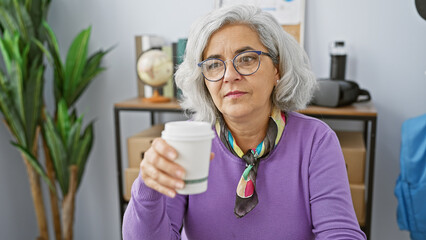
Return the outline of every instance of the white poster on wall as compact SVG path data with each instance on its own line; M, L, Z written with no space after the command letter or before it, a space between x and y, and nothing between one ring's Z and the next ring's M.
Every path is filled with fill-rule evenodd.
M224 7L239 4L247 4L256 6L260 8L264 11L271 13L277 20L281 25L295 25L301 23L302 17L302 0L216 0L216 8Z

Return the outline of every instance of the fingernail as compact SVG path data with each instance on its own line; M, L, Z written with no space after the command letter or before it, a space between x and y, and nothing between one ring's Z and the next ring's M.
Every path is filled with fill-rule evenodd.
M171 191L169 191L168 195L170 196L168 197L174 198L175 196L175 192Z
M176 174L178 177L183 179L185 175L183 171L179 170L178 171L177 169Z
M177 157L176 153L171 151L172 152L168 152L168 154L167 154L169 159L173 160Z
M176 182L175 184L176 188L181 189L185 186L184 185L182 182Z

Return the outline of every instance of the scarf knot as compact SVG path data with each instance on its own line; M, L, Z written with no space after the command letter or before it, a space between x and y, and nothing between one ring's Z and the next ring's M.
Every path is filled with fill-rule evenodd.
M252 150L250 149L247 153L242 156L242 158L246 163L248 165L256 165L258 161L258 154Z

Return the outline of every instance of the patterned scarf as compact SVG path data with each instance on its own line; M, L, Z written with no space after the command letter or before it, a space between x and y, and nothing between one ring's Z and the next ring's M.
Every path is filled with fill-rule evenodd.
M246 162L246 168L241 177L236 190L236 198L234 212L237 217L240 218L244 216L252 210L258 204L258 197L256 191L256 179L259 163L260 160L268 156L271 151L279 141L282 135L286 121L285 114L281 112L278 108L273 108L269 121L267 133L263 141L254 149L250 149L244 154L236 142L223 119L224 118L218 118L215 125L217 133L224 145L236 156L242 159Z

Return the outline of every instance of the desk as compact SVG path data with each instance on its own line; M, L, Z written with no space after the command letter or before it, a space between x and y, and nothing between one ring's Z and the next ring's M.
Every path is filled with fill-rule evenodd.
M371 228L371 219L373 195L374 168L375 158L376 129L377 121L377 112L374 106L371 102L365 103L358 103L348 106L336 108L330 108L314 106L310 106L298 112L320 119L348 120L355 121L362 121L364 124L364 139L367 152L366 161L366 176L367 174L366 191L367 196L366 203L366 217L365 226L361 227L369 239ZM174 112L181 113L183 112L176 100L166 103L162 103L154 104L145 102L138 98L134 98L114 104L114 115L116 146L117 169L118 187L119 191L120 225L121 225L125 209L126 202L123 196L122 159L120 131L120 112L125 111L131 111L150 112L150 117L151 125L154 125L154 113L159 112Z

